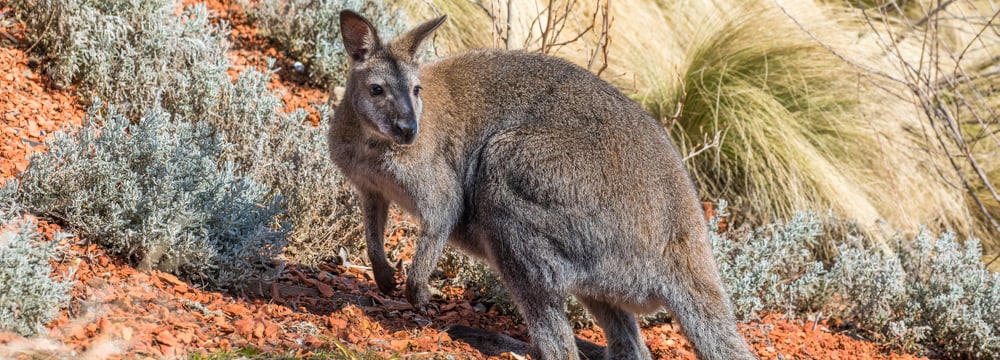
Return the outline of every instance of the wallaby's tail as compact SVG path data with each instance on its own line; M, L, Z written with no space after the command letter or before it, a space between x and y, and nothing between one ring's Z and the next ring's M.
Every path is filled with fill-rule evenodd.
M452 339L464 342L488 356L497 356L505 352L509 352L521 355L527 354L530 349L530 344L513 338L506 335L460 325L453 325L446 331ZM590 342L576 337L576 344L581 359L597 360L605 358L605 347Z
M705 235L700 232L679 238L668 246L668 253L665 257L669 265L669 281L664 290L666 302L674 318L679 322L684 334L694 347L699 359L708 360L721 360L756 359L749 349L744 339L737 331L736 320L730 307L729 299L725 292Z

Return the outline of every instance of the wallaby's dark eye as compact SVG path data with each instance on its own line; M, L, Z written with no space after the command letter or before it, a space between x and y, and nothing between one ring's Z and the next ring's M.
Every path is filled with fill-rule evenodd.
M419 94L422 89L422 87L418 85L416 86L415 86L413 90L413 94L419 96Z
M370 85L370 93L372 96L376 96L384 94L383 93L383 88L380 86L375 84L371 84L373 85Z

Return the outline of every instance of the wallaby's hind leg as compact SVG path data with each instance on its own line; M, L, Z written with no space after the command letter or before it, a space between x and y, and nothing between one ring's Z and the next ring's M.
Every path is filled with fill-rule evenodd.
M706 360L747 359L757 359L749 350L744 338L737 331L735 318L729 306L729 300L724 291L719 274L714 264L708 242L702 239L682 238L671 243L665 257L668 262L669 271L664 275L669 279L664 290L664 296L668 307L675 319L679 322L684 334L694 347L699 359Z
M606 302L578 295L577 298L595 318L605 333L608 343L604 359L627 360L636 359L641 360L652 359L649 350L643 341L637 321L631 313Z
M529 353L533 359L546 360L575 360L579 359L571 326L565 314L565 294L547 293L543 290L529 295L525 293L531 289L521 288L526 291L513 295L525 318L531 340L531 347Z
M492 247L490 262L494 264L511 296L518 306L528 328L531 345L529 353L534 360L579 360L573 332L565 313L565 305L569 280L568 276L573 276L571 265L564 262L564 258L553 251L550 241L534 231L533 225L527 224L525 219L515 216L505 216L504 211L497 209L484 226L484 233L493 239L486 240Z

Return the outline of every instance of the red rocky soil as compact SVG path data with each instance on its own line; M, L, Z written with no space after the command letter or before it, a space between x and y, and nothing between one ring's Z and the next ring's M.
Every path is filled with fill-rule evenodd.
M323 267L314 270L292 266L277 281L259 284L246 293L232 294L200 290L165 272L141 272L78 238L63 239L64 255L52 261L53 277L73 281L72 300L47 327L48 333L34 340L0 333L0 358L62 358L76 356L88 359L115 358L173 358L251 348L264 357L315 357L341 353L340 346L360 352L370 351L379 356L399 356L407 358L485 358L469 346L449 339L443 330L447 325L460 324L502 332L524 340L527 330L510 318L476 306L474 292L454 287L441 288L446 297L434 301L436 308L423 315L414 312L399 293L389 296L378 293L370 273L361 268ZM23 30L9 24L0 30L0 183L26 169L28 153L44 150L42 143L55 129L80 126L84 108L72 90L55 90L37 69L30 67ZM752 348L762 359L915 359L912 355L893 354L880 345L851 338L825 322L816 323L770 315L760 321L739 326ZM231 0L209 1L209 8L231 24L233 74L246 67L264 68L266 56L278 59L278 68L291 69L291 60L258 36L241 8ZM323 103L328 95L324 90L305 85L303 76L284 69L273 76L272 87L283 91L288 109L304 108L311 113L310 122L320 122L314 106ZM673 325L644 325L644 338L657 359L694 359L692 348ZM604 338L599 328L578 329L577 335L601 343ZM41 220L39 227L50 240L59 227ZM390 234L390 243L399 242L404 232ZM9 18L11 9L0 9Z

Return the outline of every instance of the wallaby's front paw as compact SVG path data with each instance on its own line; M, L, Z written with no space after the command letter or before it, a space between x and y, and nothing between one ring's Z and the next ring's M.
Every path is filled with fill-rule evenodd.
M373 271L375 276L375 280L381 292L388 295L393 293L396 288L395 271L391 268L387 266L386 267L374 266Z
M418 310L422 310L424 306L428 304L431 296L429 285L423 282L415 282L407 280L405 294L407 301Z

